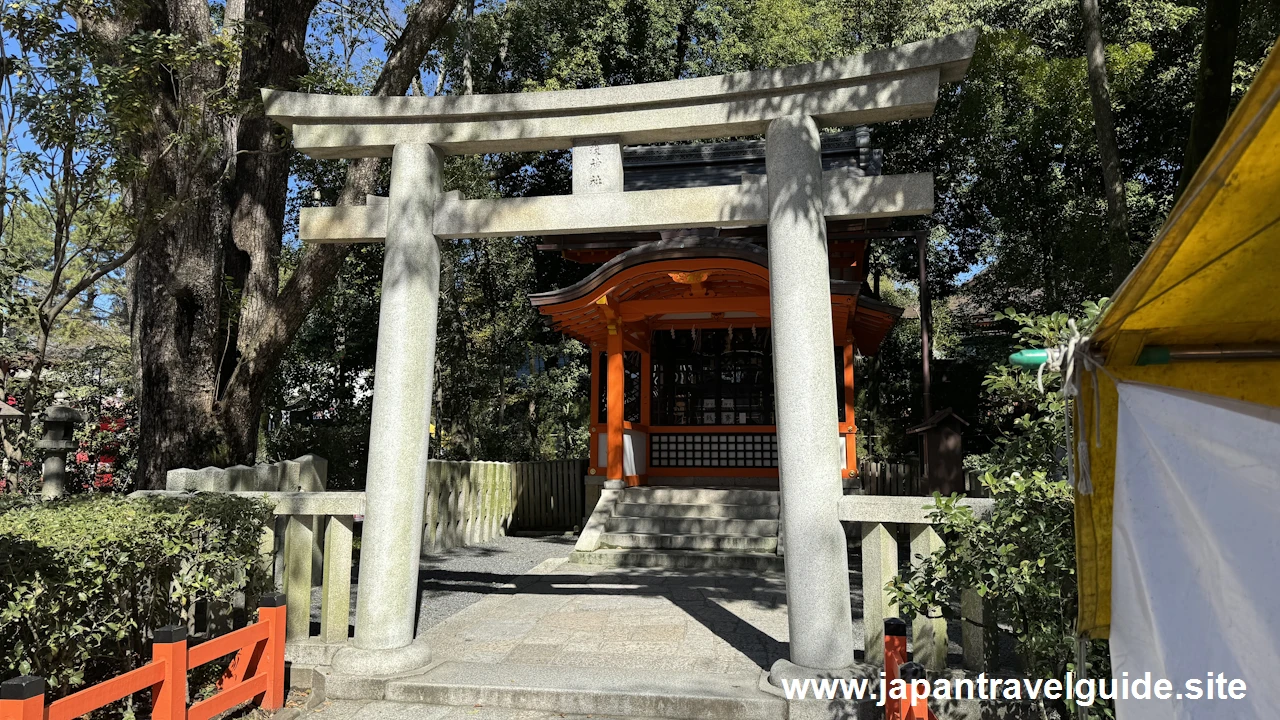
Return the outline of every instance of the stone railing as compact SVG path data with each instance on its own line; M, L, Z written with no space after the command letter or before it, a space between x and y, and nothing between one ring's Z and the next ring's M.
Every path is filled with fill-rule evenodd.
M311 588L317 585L321 587L320 637L330 642L346 640L350 606L354 519L364 514L364 492L281 492L231 491L226 494L265 500L273 505L277 522L265 527L260 544L263 561L286 596L289 608L287 617L286 636L289 640L304 639L311 637ZM186 492L175 490L160 491L135 491L130 497L157 496L182 497ZM322 559L318 569L312 559L317 551Z
M296 460L258 466L169 471L167 491L139 491L132 495L182 495L188 492L221 492L273 502L276 522L265 528L261 542L263 560L287 600L286 653L295 670L291 683L308 682L298 671L329 664L334 652L348 640L353 593L353 542L356 522L363 521L365 493L324 491L327 467L322 457L305 456ZM513 463L432 461L428 463L426 500L423 519L423 552L437 552L479 543L513 530L570 530L580 525L583 513L585 460ZM319 586L318 633L313 633L313 588Z
M348 640L353 592L352 586L354 522L365 513L364 492L262 492L240 491L232 494L261 498L273 503L277 523L265 529L261 543L264 561L274 568L276 582L286 597L286 658L294 668L290 684L309 684L308 668L329 664L333 654ZM318 634L313 634L313 589L319 585L319 615ZM283 525L283 542L278 542L276 535ZM312 559L317 555L321 558L318 566Z
M428 467L424 522L423 551L435 552L483 542L508 531L531 530L573 530L581 525L585 501L583 484L585 460L510 463L488 462L459 462L431 460Z
M862 496L844 496L839 502L840 521L857 524L860 528L861 541L865 662L883 664L883 631L885 618L898 616L898 608L884 588L900 571L896 526L905 525L909 531L911 563L916 564L942 547L943 541L934 529L931 515L932 499L923 497ZM961 643L965 668L978 671L985 670L989 641L995 635L987 632L984 619L988 614L976 591L967 590L961 598ZM911 619L913 658L930 670L942 671L946 668L948 641L947 622L936 607ZM990 499L963 499L959 504L971 507L978 517L990 514L993 503Z
M166 490L189 492L250 492L255 494L285 492L323 492L328 488L327 460L314 454L308 454L295 459L251 466L239 465L226 468L208 467L197 469L181 468L168 471L166 478ZM312 529L316 542L312 554L312 575L317 578L321 575L322 550L325 527L317 518ZM272 570L278 586L284 573L282 548L278 540L270 553L275 559ZM277 515L273 536L283 537L285 519Z
M275 492L313 492L324 491L327 487L327 460L316 455L309 454L295 459L252 466L238 465L226 468L208 467L200 469L181 468L168 471L166 478L166 491L252 491Z
M241 490L229 494L266 500L273 504L276 521L264 529L260 544L263 562L286 597L286 656L291 662L305 666L328 664L333 652L347 640L352 596L353 534L355 518L364 514L364 492L269 492ZM312 587L320 586L319 635L312 635ZM183 496L184 490L136 491L131 497L150 495ZM318 564L312 561L317 554L321 558ZM282 528L283 538L277 538Z

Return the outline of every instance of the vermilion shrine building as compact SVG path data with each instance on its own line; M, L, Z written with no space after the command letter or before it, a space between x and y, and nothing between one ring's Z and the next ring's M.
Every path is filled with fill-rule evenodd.
M560 331L591 346L590 471L593 477L624 480L630 485L715 485L777 488L778 461L770 313L768 252L765 226L749 226L551 236L539 249L557 251L571 261L603 264L581 281L563 289L531 296L531 301ZM838 424L830 430L841 439L842 479L857 472L854 357L873 354L902 310L878 300L867 287L867 248L872 238L892 236L887 218L826 220ZM689 188L738 182L764 174L764 142L746 141L627 148L622 152L625 191ZM822 136L823 171L841 170L855 176L879 175L881 154L869 147L870 132L863 129Z

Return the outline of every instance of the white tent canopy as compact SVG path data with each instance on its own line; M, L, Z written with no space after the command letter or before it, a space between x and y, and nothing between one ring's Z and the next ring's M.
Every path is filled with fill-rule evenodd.
M1110 638L1114 677L1168 679L1181 697L1117 700L1122 720L1210 720L1273 716L1280 704L1280 685L1274 673L1280 666L1280 575L1275 566L1280 551L1280 485L1280 409L1214 396L1137 383L1120 383L1119 395L1112 560L1112 621ZM1243 699L1219 699L1222 688L1208 689L1221 672L1223 678L1244 680ZM1197 700L1185 692L1187 680L1198 679L1204 696Z

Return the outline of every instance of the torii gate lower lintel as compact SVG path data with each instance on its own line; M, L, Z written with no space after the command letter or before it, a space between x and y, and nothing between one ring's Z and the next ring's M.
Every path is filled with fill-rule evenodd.
M339 673L386 675L422 666L430 659L429 647L414 638L434 358L440 269L439 239L767 224L782 517L789 551L785 558L792 664L815 671L835 671L854 664L846 543L837 513L841 459L837 438L828 431L837 424L830 353L833 341L824 220L929 214L934 202L931 174L867 177L822 170L818 125L839 126L931 115L940 83L963 78L977 41L976 29L904 46L790 68L633 86L529 94L390 98L326 96L263 90L268 115L293 129L295 147L314 158L391 156L392 170L389 198L361 207L303 209L299 234L305 242L385 242L385 255L355 638L332 659ZM701 188L622 192L621 145L757 134L766 134L766 178L744 178L742 184ZM470 200L442 191L442 155L565 148L573 149L573 195L558 197ZM794 675L795 668L783 660L781 672Z

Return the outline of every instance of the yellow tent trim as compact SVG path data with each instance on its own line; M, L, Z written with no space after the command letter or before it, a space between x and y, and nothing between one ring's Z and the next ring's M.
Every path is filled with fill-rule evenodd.
M1091 373L1085 373L1084 389L1078 412L1086 425L1093 495L1076 495L1076 541L1079 596L1078 629L1096 639L1107 638L1110 622L1112 501L1114 488L1118 396L1114 383L1104 372L1097 375L1101 405L1100 424L1095 435ZM1122 382L1139 382L1216 395L1280 408L1280 375L1274 362L1238 361L1234 362L1204 362L1108 368L1109 372Z
M1080 595L1078 630L1093 638L1108 638L1111 607L1111 541L1118 397L1114 381L1148 383L1280 407L1280 371L1274 361L1194 362L1144 366L1133 365L1144 346L1280 344L1280 169L1280 54L1274 49L1146 255L1119 290L1093 336L1093 350L1105 357L1106 370L1097 374L1098 398L1092 392L1094 376L1085 372L1083 397L1076 411L1089 442L1088 458L1093 494L1076 498L1077 571Z
M1132 356L1113 353L1122 335L1138 335L1148 344L1280 342L1280 294L1273 292L1280 284L1280 173L1280 113L1274 112L1280 100L1280 54L1273 51L1139 266L1122 285L1094 335L1095 348L1101 346L1111 366L1132 364Z

